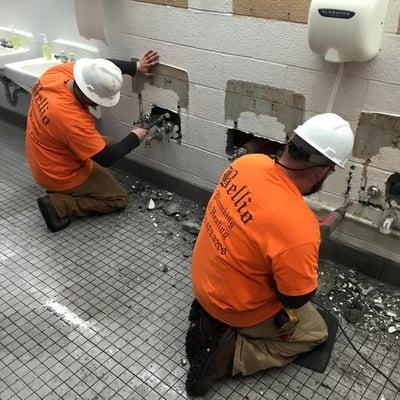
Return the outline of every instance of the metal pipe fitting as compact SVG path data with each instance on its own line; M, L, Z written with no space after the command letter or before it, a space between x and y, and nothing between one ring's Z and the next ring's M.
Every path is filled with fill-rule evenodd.
M390 209L385 212L384 213L380 222L379 223L379 229L380 233L384 234L389 235L392 231L393 226L397 223L397 216L396 212L392 209Z
M5 91L5 93L8 103L14 107L16 107L19 101L18 94L21 93L26 92L24 88L18 87L11 93L10 87L10 83L12 83L12 81L4 76L0 76L0 80L2 83L4 87ZM18 85L13 84L16 86Z
M170 113L164 113L154 120L152 122L149 116L145 116L144 121L144 129L147 129L149 132L148 136L145 141L144 146L147 148L151 147L151 142L154 140L158 140L160 141L173 130L173 124L169 122L164 122L170 118ZM156 127L156 129L152 129Z
M380 197L381 195L381 190L376 186L370 186L367 191L368 198L371 199L376 199Z

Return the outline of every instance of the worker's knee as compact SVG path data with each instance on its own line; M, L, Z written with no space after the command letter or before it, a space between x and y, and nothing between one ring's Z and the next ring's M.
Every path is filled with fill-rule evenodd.
M128 204L128 194L126 193L122 193L112 201L116 209L120 210L126 208Z
M325 325L325 329L322 331L321 331L318 342L319 344L325 342L328 338L328 330L326 326Z
M315 343L318 344L325 342L328 338L328 329L326 324L321 315L320 318L316 319L314 325L312 334L315 339Z

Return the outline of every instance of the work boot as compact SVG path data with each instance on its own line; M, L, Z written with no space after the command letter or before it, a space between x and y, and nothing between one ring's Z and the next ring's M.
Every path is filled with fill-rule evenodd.
M55 232L59 231L65 228L71 224L71 220L68 216L64 217L59 217L54 207L51 203L49 196L47 196L37 199L38 206L41 213L50 231Z
M185 345L187 358L191 365L197 354L203 349L207 348L213 339L213 334L220 332L226 329L228 326L210 316L202 307L198 301L194 298L189 314L189 320L191 322L186 335Z
M186 391L191 396L204 396L209 390L213 383L219 379L232 375L233 364L237 334L232 328L229 327L215 335L210 343L210 347L201 350L199 354L195 357L194 361L189 370L186 382Z
M200 320L202 316L204 311L197 299L194 299L191 305L188 318L190 323L186 336L185 343L186 352L189 363L192 363L193 360L198 351L198 349L202 347L202 343L200 329Z
M188 318L190 322L196 322L200 317L202 313L203 309L199 302L198 302L196 298L192 302Z

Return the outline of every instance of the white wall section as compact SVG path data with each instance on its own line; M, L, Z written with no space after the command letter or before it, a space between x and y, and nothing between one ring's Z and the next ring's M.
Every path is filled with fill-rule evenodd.
M225 119L226 86L229 80L238 80L295 92L305 97L304 116L308 118L316 113L325 112L336 73L336 66L327 63L309 49L307 39L307 25L300 23L233 15L231 0L188 0L188 8L166 6L129 0L103 1L105 35L108 46L98 40L87 40L79 35L75 17L74 0L57 0L57 6L53 0L1 0L0 26L11 26L34 34L40 56L39 33L45 32L50 40L58 38L85 43L99 47L103 55L128 60L141 54L147 49L154 48L160 52L162 63L186 71L189 79L189 107L181 110L183 136L181 145L153 142L150 150L142 147L129 156L142 163L198 185L212 189L228 161L225 154L226 130L233 127L233 121ZM367 63L353 63L345 65L343 78L333 110L349 120L356 132L361 113L365 111L400 115L400 68L399 57L400 37L397 33L399 22L400 0L391 0L389 6L381 52L377 58ZM365 182L384 188L386 179L400 168L400 149L395 145L381 149L371 160L353 159L346 170L330 177L323 192L316 197L317 201L332 206L341 205L345 196L358 201ZM129 124L139 117L138 95L133 92L130 79L125 77L120 104L111 109L104 109L101 125L104 134L122 137L129 131ZM239 129L253 131L271 130L271 137L282 139L284 126L271 116L245 112L240 118ZM177 106L177 96L175 92L146 85L143 94L144 111L150 111L152 104L168 108ZM357 206L363 216L376 224L381 211L362 204ZM21 104L15 111L26 114L28 100L21 98ZM0 106L13 109L7 102L0 85ZM382 198L380 207L387 206Z

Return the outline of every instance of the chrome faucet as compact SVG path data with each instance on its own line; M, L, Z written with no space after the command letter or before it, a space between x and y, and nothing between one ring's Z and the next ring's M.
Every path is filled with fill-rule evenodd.
M66 63L70 61L69 57L66 55L64 51L60 51L60 53L58 54L54 54L54 56L58 61L59 59L62 63Z
M382 218L379 224L379 230L382 234L386 234L387 235L391 233L393 227L396 223L397 221L397 217L396 212L392 209L390 209L385 212L384 213Z
M12 43L4 38L0 38L0 46L3 47L9 48L13 48Z

